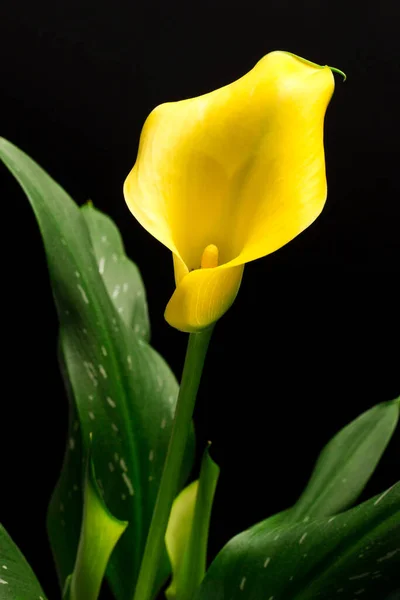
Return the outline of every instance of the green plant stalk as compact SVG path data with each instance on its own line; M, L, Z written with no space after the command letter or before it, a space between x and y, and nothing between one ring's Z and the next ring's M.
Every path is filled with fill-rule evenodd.
M185 572L185 580L179 591L179 596L180 600L191 600L194 596L206 573L206 561L209 527L211 515L211 509L218 478L219 470L218 466L209 458L208 450L204 453L201 466L193 521L190 537L190 543L184 557Z
M165 542L165 535L173 501L176 497L182 462L190 428L198 389L205 359L213 328L212 326L200 332L190 334L181 383L169 445L150 527L133 600L151 600L156 576Z

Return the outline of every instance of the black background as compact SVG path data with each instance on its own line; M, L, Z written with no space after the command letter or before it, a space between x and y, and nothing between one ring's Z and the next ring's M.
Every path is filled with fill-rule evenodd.
M184 2L130 2L16 0L0 5L1 97L1 133L37 160L80 204L91 197L97 207L112 215L123 235L128 254L139 264L148 292L153 344L166 358L179 378L187 336L171 329L163 320L163 310L174 288L170 254L133 220L123 201L122 184L135 159L140 129L147 115L156 104L202 94L245 74L268 50L286 49L316 62L340 67L349 75L345 84L336 76L336 90L326 118L326 146L329 198L324 212L314 225L277 253L248 265L237 301L215 330L195 414L199 451L208 439L213 440L213 454L222 469L213 515L209 554L213 555L233 534L296 501L320 448L341 426L375 403L393 398L400 393L399 334L400 186L399 174L400 7L397 1L347 2L270 0ZM1 476L0 518L29 559L50 597L58 597L44 525L46 506L60 468L64 448L67 408L55 354L57 325L40 237L28 203L9 175L1 169L1 192L3 216L3 391L0 438ZM362 498L377 494L399 477L400 436L398 432Z

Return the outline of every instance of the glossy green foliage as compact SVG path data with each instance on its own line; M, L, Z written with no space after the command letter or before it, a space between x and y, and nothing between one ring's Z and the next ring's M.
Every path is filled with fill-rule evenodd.
M104 502L96 480L94 466L88 453L84 484L84 500L82 524L78 549L74 570L68 583L68 592L65 596L65 600L97 600L110 555L119 539L125 530L128 524L115 518L108 510Z
M308 485L294 507L291 509L290 520L294 522L311 516L314 518L334 515L347 508L355 502L373 473L397 426L399 417L400 399L379 404L362 414L336 434L325 447L319 457Z
M176 499L172 508L166 536L167 549L171 563L173 577L166 594L168 600L190 600L205 575L208 535L213 500L219 475L219 468L211 458L207 448L203 456L199 478L184 489Z
M102 277L104 284L113 303L125 324L133 329L136 338L149 342L150 338L150 327L144 286L137 266L126 256L119 231L111 219L99 211L94 209L90 202L80 208L89 231L95 256L98 266L99 273Z
M273 528L261 523L232 539L213 563L200 590L197 600L249 599L254 600L330 600L337 597L343 600L353 600L359 596L366 600L376 600L383 597L394 589L400 568L400 483L379 496L338 516Z
M0 140L0 156L23 188L35 213L44 242L51 282L60 322L60 357L71 404L70 427L64 466L49 508L48 528L61 586L72 571L77 551L83 501L81 485L83 462L87 452L90 432L94 439L93 455L98 485L112 514L129 523L110 560L108 577L117 600L131 600L136 581L168 443L178 390L177 382L164 360L147 343L149 329L143 284L136 268L124 255L121 239L113 222L90 206L79 209L63 189L23 152L5 140ZM182 472L182 485L190 469L193 451L193 437L190 438ZM158 589L170 571L166 552L156 585Z
M319 457L308 485L297 503L291 508L268 519L237 536L226 545L209 569L197 600L216 600L240 598L244 600L310 600L314 598L329 599L338 593L345 600L361 597L375 600L395 588L400 564L400 486L395 486L386 497L386 493L359 507L338 515L356 499L363 489L391 438L398 422L400 404L398 399L377 405L357 418L338 433L326 446Z
M0 527L0 600L46 600L46 597L31 568L22 554L1 524Z

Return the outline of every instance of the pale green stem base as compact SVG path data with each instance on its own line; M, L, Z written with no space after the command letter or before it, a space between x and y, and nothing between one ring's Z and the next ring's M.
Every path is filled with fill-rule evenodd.
M177 402L173 426L166 459L150 527L133 600L151 600L156 576L165 544L165 536L172 504L178 491L178 485L184 453L191 425L191 422L205 358L213 328L213 326L201 332L190 334L180 389Z

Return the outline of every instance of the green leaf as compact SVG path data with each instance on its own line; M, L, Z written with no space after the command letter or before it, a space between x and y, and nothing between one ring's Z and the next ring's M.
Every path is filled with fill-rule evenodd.
M183 489L174 502L172 507L165 538L166 546L172 569L172 581L166 592L167 599L179 598L181 583L184 558L190 544L191 535L199 484L197 479Z
M111 512L121 520L128 520L130 524L112 555L107 572L116 600L131 600L142 556L168 444L178 390L177 382L166 363L147 343L145 309L137 301L144 302L144 291L136 270L129 267L126 259L121 260L122 248L112 223L87 207L82 212L61 187L24 153L4 139L0 143L0 156L25 191L38 221L45 247L52 286L60 322L60 347L67 381L77 418L72 414L63 471L49 509L48 527L61 585L72 570L76 555L82 508L82 461L88 450L89 435L92 431L96 443L93 453L98 485ZM188 446L182 473L182 484L191 466L193 451L193 436ZM104 247L104 257L108 259L107 270L99 274L100 260L93 247L98 248L101 243ZM158 588L168 575L169 567L166 553L157 584ZM119 305L122 294L130 294L131 300ZM117 297L114 292L115 286L123 284ZM124 282L129 285L124 293ZM117 310L123 306L126 313Z
M302 495L294 506L282 512L276 514L263 521L264 532L269 527L274 530L277 525L283 526L300 521L306 522L310 520L326 516L332 516L349 507L361 493L370 477L374 471L396 428L399 418L400 401L396 400L380 403L362 414L346 426L331 439L322 451L318 459L310 479Z
M82 525L78 550L74 570L68 585L68 594L64 597L70 600L97 600L110 555L123 532L129 523L117 519L109 512L103 500L97 484L93 463L89 451L87 461L84 488L84 507Z
M381 403L365 412L341 430L325 447L319 457L310 480L305 490L288 516L288 521L293 522L305 519L334 515L353 504L364 488L375 469L395 430L398 422L400 405L398 399L393 401Z
M332 516L338 513L355 501L367 482L391 438L398 422L399 414L399 399L380 404L365 412L342 430L329 442L320 455L309 483L299 500L292 508L273 516L240 535L227 544L209 570L212 577L215 567L221 580L229 579L229 572L224 574L225 567L229 570L241 552L252 556L256 553L259 536L272 547L274 555L282 549L277 540L285 540L299 550L297 543L306 531L304 522L322 529L333 523ZM294 575L287 573L280 563L281 574L276 574L276 578L294 580ZM248 579L244 574L239 583L239 590L244 591ZM264 554L263 568L269 568L271 556ZM266 597L255 591L254 596L240 595L243 600L247 597L254 599ZM376 564L372 575L374 582L380 580ZM360 559L367 554L361 550L356 558L355 563L361 565ZM332 517L326 521L317 521L315 526L314 520L320 517ZM293 600L298 596L292 596L291 591L288 596L278 597ZM322 537L318 542L324 547L325 541ZM287 567L289 569L292 559L289 555ZM394 525L399 528L398 515ZM389 581L388 592L394 583ZM348 527L346 521L343 525L343 531ZM218 594L207 599L220 598ZM268 548L262 548L264 553L268 553ZM199 600L207 597L206 592ZM292 529L296 523L298 529ZM375 582L371 588L375 590ZM369 572L366 566L364 572ZM348 581L358 581L352 578ZM291 585L290 590L296 589ZM258 557L259 564L262 557ZM209 581L208 574L205 581ZM234 553L238 550L238 556ZM228 592L227 597L231 598Z
M149 343L150 335L150 325L148 315L145 291L141 276L136 265L126 257L120 233L111 219L99 211L94 209L92 204L88 203L81 208L91 237L94 253L97 261L99 272L102 276L106 288L118 312L125 323L133 328L137 337Z
M170 600L187 600L193 597L194 592L200 584L205 575L208 534L212 505L219 474L219 468L211 458L207 447L203 457L199 480L192 483L182 491L173 504L166 534L166 544L173 571L173 579L165 595Z
M330 600L337 597L343 600L353 600L359 596L366 600L381 598L395 589L400 565L400 482L379 496L338 516L273 529L261 523L232 539L220 553L211 566L195 600L251 600Z
M20 551L2 525L0 525L0 600L45 600L45 595L30 566Z
M65 588L65 578L73 571L79 540L83 507L83 497L81 491L80 481L84 475L85 459L83 455L83 448L81 438L82 433L76 408L72 389L67 376L61 348L59 348L59 362L69 401L69 421L67 447L59 480L54 490L49 505L47 517L48 532L57 569L61 588Z

